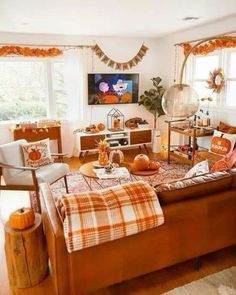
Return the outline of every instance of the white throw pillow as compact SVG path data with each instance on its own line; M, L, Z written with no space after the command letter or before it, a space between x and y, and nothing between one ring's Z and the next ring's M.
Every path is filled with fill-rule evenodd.
M22 147L24 158L25 166L28 167L38 167L40 166L49 164L53 162L53 160L51 156L49 145L49 139L45 139L45 140L38 141L36 142L32 142L22 145Z
M209 167L208 160L203 160L205 161L202 161L193 166L186 174L184 178L188 178L192 177L206 173L210 172L209 171Z

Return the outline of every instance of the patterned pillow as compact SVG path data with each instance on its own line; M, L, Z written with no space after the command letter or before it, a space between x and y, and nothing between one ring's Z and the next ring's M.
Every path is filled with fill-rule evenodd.
M211 145L209 151L213 153L221 155L225 155L229 153L233 150L236 140L236 134L231 134L225 133L215 130L213 136L211 140Z
M236 161L236 149L235 149L230 153L228 154L223 158L218 161L211 167L210 171L212 172L225 170L230 169L233 167L235 167Z
M204 174L209 172L209 167L208 160L203 160L205 161L202 161L193 166L190 170L186 173L184 178L189 178L200 175Z
M22 147L24 158L25 166L28 167L38 167L44 165L49 164L53 162L53 160L51 156L49 145L49 139L45 139L37 142L32 142L22 145Z

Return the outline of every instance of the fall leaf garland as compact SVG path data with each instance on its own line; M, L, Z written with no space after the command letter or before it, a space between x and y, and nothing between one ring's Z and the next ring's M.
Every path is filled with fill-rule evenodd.
M40 48L35 48L16 46L13 45L9 46L4 46L0 47L0 56L17 55L29 56L36 57L54 57L62 54L62 50L53 47L53 48L44 49Z
M141 46L137 54L131 59L125 62L118 62L113 60L107 56L97 44L96 43L93 47L92 45L92 49L95 53L100 59L103 62L108 66L112 68L114 68L118 70L126 70L130 69L139 63L145 55L148 49L144 44Z
M225 48L236 47L236 37L228 36L224 36L224 38L220 39L211 40L206 42L205 43L198 46L192 50L192 54L195 55L205 55L215 50ZM192 48L193 47L189 44L191 43L183 43L182 46L184 50L184 54L187 55L188 53Z

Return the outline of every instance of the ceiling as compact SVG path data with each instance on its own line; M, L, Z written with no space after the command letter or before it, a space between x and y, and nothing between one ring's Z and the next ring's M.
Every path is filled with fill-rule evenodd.
M0 32L38 33L53 34L72 34L88 36L107 36L140 37L159 37L174 32L197 26L231 16L236 14L236 0L142 0L41 0L37 1L33 0L0 0ZM199 20L182 21L186 17L199 17Z

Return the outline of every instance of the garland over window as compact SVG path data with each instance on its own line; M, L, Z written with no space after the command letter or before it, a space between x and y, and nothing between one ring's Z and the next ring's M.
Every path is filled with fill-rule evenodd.
M107 56L97 44L96 44L91 48L100 59L103 62L108 66L112 68L114 68L118 70L127 70L130 68L131 68L139 63L145 55L148 49L149 48L144 45L141 46L137 54L131 59L125 62L118 62L113 60Z
M216 51L214 50L225 48L236 47L236 37L229 36L224 36L224 38L220 39L212 40L208 41L203 44L200 45L193 49L192 54L197 55L206 55L211 52ZM190 43L185 43L181 45L183 46L184 51L185 56L192 48L193 46L190 45ZM225 37L229 38L227 39L225 39Z
M29 56L36 57L54 57L62 54L62 50L59 49L54 47L46 49L38 48L34 48L17 46L11 45L13 46L4 46L0 47L0 56L17 55Z

